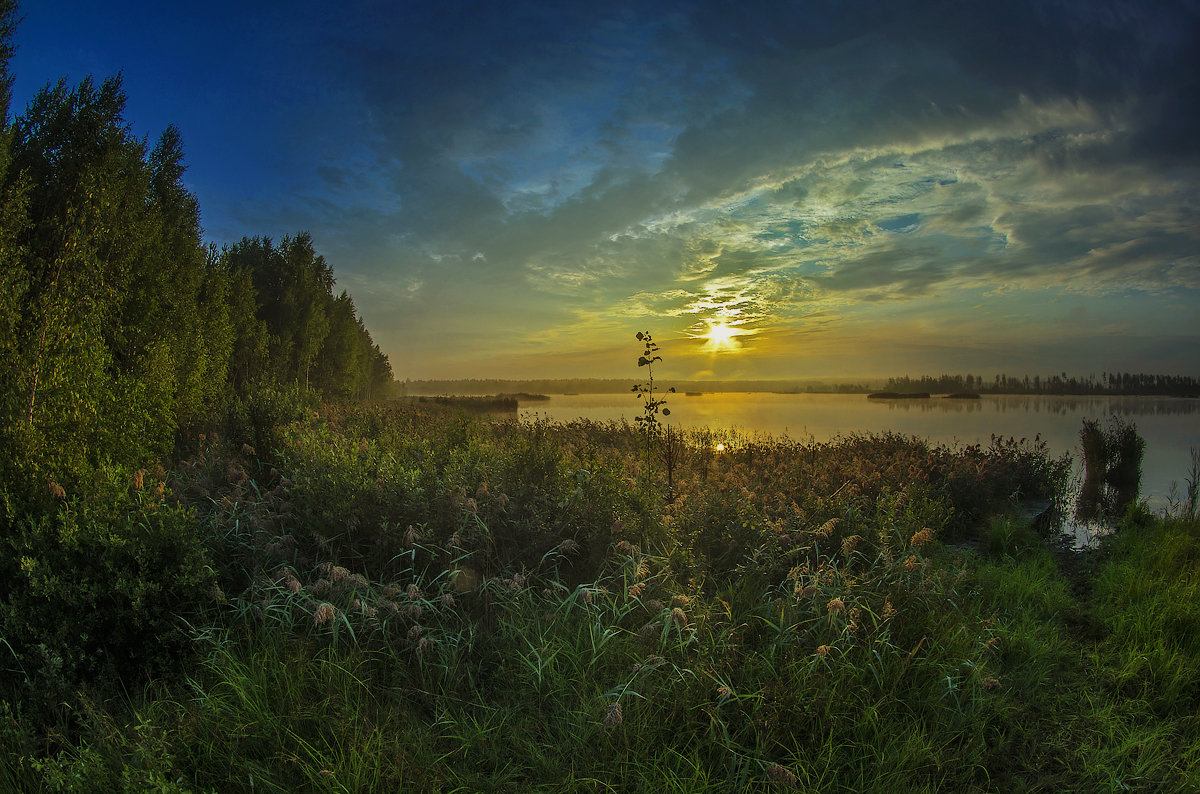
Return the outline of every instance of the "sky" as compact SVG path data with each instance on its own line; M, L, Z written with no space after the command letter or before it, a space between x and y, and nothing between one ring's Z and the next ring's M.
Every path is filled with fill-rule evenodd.
M216 244L309 232L400 379L639 377L637 331L652 332L664 359L655 374L683 379L848 379L944 373L1097 375L1108 370L1200 375L1200 2L917 1L689 2L506 3L270 0L195 3L26 1L16 36L14 113L47 83L122 75L132 129L153 141L169 123L181 129L189 169L184 182L198 197L206 239Z

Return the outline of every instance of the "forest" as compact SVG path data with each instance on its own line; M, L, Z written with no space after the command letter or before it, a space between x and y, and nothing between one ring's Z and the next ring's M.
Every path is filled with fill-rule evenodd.
M134 135L124 116L125 97L119 77L45 86L24 110L10 117L15 6L0 3L0 330L0 475L6 483L45 488L48 481L64 488L79 482L102 461L132 463L166 453L200 427L253 413L256 395L281 389L333 399L385 396L393 383L389 362L368 333L348 293L336 294L332 270L305 232L276 241L258 236L218 250L203 243L200 206L184 186L184 141L175 127L165 129L152 145Z

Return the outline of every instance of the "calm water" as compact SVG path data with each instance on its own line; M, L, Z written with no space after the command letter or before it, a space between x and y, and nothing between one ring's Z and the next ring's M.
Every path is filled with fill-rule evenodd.
M1069 452L1079 465L1079 431L1083 419L1104 419L1113 413L1134 424L1146 442L1141 492L1155 510L1165 507L1172 480L1182 491L1191 460L1190 448L1200 448L1200 399L1133 397L1105 397L984 395L980 400L953 400L936 397L926 400L883 401L869 400L863 395L791 395L760 393L710 393L696 396L673 394L667 395L671 424L677 427L706 427L785 436L795 440L825 441L840 435L893 431L948 444L988 443L992 434L1016 438L1042 436L1056 456ZM603 421L625 419L631 423L642 405L633 393L620 394L552 396L549 401L521 404L521 418L541 416L557 422L583 418Z

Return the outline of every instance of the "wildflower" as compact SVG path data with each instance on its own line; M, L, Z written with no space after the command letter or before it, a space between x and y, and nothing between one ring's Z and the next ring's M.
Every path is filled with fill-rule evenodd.
M54 481L50 481L48 485L48 490L52 497L59 499L64 499L67 497L64 489Z
M913 535L910 541L910 546L920 546L933 541L934 537L933 529L928 528L924 528Z
M678 626L685 627L688 625L688 618L685 612L680 607L676 607L671 611L670 620Z
M819 646L816 650L817 655L822 658L827 658L831 650L829 645L824 644Z
M602 722L603 726L607 729L620 725L623 721L623 711L619 702L610 704L606 706L603 713Z
M629 587L627 591L629 598L638 598L645 589L645 582L637 582L637 583Z
M332 621L336 618L337 610L332 604L326 602L321 604L317 609L314 618L314 625L319 626Z
M795 788L798 783L796 776L788 768L776 763L772 763L767 767L766 772L768 779L772 785L782 787Z
M827 609L830 614L837 613L842 613L846 611L845 605L842 599L838 597L835 597L828 602Z

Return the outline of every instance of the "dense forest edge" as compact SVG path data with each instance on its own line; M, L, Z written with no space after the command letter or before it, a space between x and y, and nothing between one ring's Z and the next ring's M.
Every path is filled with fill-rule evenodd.
M0 476L6 481L76 488L103 462L131 465L194 441L197 430L224 421L252 434L256 418L282 393L295 401L386 396L393 382L388 360L371 338L346 291L335 295L333 271L305 232L276 241L258 236L218 250L203 244L198 201L185 189L183 141L174 126L164 130L152 146L135 136L123 116L125 101L120 78L47 85L10 121L11 76L8 71L16 13L11 3L4 3L0 69Z
M16 5L0 0L0 694L0 792L455 791L1200 791L1200 455L1168 511L1153 516L1136 497L1141 441L1131 424L1085 425L1081 432L1096 509L1115 529L1094 552L1067 551L1049 515L1063 514L1069 464L1036 439L950 447L896 434L846 436L818 444L702 429L666 432L658 419L687 395L661 388L661 358L645 333L629 353L644 414L631 424L498 420L445 400L387 399L392 370L308 235L247 239L218 251L203 245L196 201L183 187L183 141L170 127L152 148L130 134L119 80L49 85L14 119L7 114ZM527 388L487 388L510 402Z

